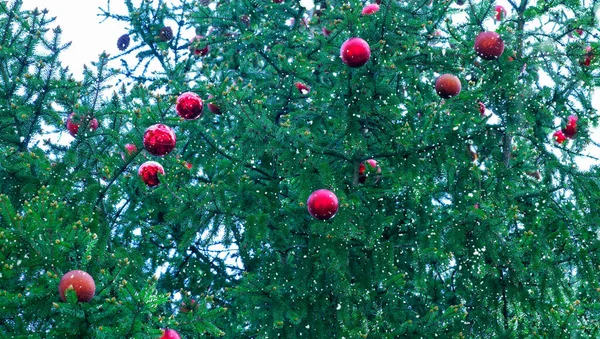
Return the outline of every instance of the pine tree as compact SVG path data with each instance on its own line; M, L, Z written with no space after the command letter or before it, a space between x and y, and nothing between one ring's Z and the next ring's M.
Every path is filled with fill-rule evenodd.
M466 338L595 337L599 336L598 229L599 174L597 165L582 170L576 163L595 145L591 133L599 119L591 100L598 83L598 4L589 1L537 2L511 0L502 5L484 1L382 1L377 5L357 1L318 0L309 8L299 1L126 1L127 13L112 13L108 1L100 16L126 22L129 32L113 32L116 44L84 70L79 82L60 63L60 29L49 30L52 20L45 11L24 11L19 0L0 6L0 24L4 28L0 42L2 182L0 201L0 326L9 337L159 338L163 328L173 328L184 338L212 337L243 338L436 338ZM89 273L96 283L96 294L90 302L79 302L75 291L68 291L64 302L57 291L61 275L75 268ZM176 147L165 156L152 155L144 144L147 127L162 123L176 132ZM320 188L332 191L340 202L335 216L309 213L308 197ZM194 92L203 100L203 115L186 121L177 114L181 93ZM64 123L70 116L80 127L68 146L46 139L48 133L69 134ZM152 160L164 168L150 188L138 175L139 167ZM358 47L343 44L354 37L364 40Z

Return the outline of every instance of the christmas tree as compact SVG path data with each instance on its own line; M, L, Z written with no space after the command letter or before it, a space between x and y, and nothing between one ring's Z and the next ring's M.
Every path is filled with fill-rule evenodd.
M3 336L22 338L189 338L210 337L243 338L524 338L597 337L600 318L599 233L600 170L578 167L578 159L599 160L588 153L598 116L591 100L599 80L598 5L592 2L470 1L294 1L125 1L127 13L113 12L109 2L99 11L102 19L126 22L128 32L113 32L116 42L85 69L78 82L59 58L66 47L47 10L22 10L22 0L0 3L0 105L2 190L0 200L0 324Z

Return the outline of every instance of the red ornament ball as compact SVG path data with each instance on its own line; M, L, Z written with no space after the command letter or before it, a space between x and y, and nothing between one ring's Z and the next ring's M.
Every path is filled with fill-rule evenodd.
M74 289L77 296L78 302L89 302L93 297L95 293L95 283L93 278L86 272L79 270L72 270L63 275L59 283L58 289L60 296L63 301L66 301L66 290L70 289Z
M379 11L380 7L378 4L367 4L367 5L363 7L361 14L364 15L370 15L375 13Z
M125 149L127 150L129 156L130 156L134 153L137 152L137 146L129 143L125 145Z
M66 127L70 134L74 137L77 135L79 128L82 123L87 118L83 117L78 117L76 113L71 113L68 118L66 123ZM95 118L89 119L88 126L88 127L91 132L95 131L98 127L98 120Z
M208 102L207 105L208 108L211 113L219 115L223 113L221 111L219 107L220 106L218 106L212 102ZM208 98L209 101L215 98L211 95L209 95Z
M587 67L588 66L591 64L594 54L592 49L591 46L586 46L585 60L584 58L584 60L580 62L580 64Z
M189 306L184 302L181 303L180 308L180 312L185 313L187 313L198 308L198 305L195 299L191 299L189 305Z
M495 32L489 31L484 31L479 34L475 39L474 48L477 54L481 57L486 60L493 60L498 58L503 53L504 49L504 43L499 34Z
M204 56L208 54L209 50L209 46L207 45L204 47L200 47L200 43L203 38L205 37L198 35L196 36L190 40L190 49L195 55L200 56Z
M307 206L309 214L313 217L319 220L328 220L334 217L337 212L339 205L338 200L335 194L328 190L324 189L320 189L313 192L309 197L307 201Z
M176 103L176 111L179 116L187 120L192 120L197 119L202 116L203 112L203 102L201 98L196 93L190 92L185 92L178 96Z
M435 85L435 89L438 95L443 98L447 99L455 96L459 94L461 90L461 83L459 79L455 75L449 74L443 74L436 79Z
M560 131L556 131L553 135L553 137L556 143L561 144L565 141L566 141L567 137L564 134L562 130L558 130Z
M500 5L496 5L495 8L495 19L498 21L500 21L506 18L507 14L507 13L506 9L502 6Z
M340 55L343 62L350 67L356 68L364 65L369 59L371 54L369 45L366 41L362 39L357 37L353 37L345 41L342 45L340 49Z
M478 101L479 107L479 111L482 116L485 115L486 107L484 103L480 101L479 103Z
M573 138L577 131L577 125L578 117L575 115L570 115L567 120L567 122L566 127L562 129L562 132L566 138Z
M300 91L300 93L305 95L309 93L310 91L310 86L309 88L306 84L299 82L297 82L294 84L296 88Z
M138 174L142 180L147 186L152 187L158 186L160 183L158 173L165 174L164 168L158 162L152 161L148 161L139 166Z
M361 162L359 166L359 176L358 181L361 183L365 183L367 176L365 173L366 171L366 167L364 163L365 162ZM381 173L381 168L377 165L377 161L373 159L369 159L366 161L374 171L375 170L375 168L377 173ZM379 176L375 176L375 182L379 181Z
M176 136L173 130L169 127L163 124L156 124L147 128L144 134L143 141L144 146L147 151L153 155L158 156L163 156L171 152L175 148L176 142Z
M163 335L158 339L181 339L181 338L177 331L176 331L172 329L166 329L164 330L163 331Z

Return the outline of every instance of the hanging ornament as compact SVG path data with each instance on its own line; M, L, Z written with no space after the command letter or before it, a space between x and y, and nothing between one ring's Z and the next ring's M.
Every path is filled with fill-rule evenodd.
M176 142L176 136L173 130L169 127L163 124L156 124L147 128L144 134L143 141L144 146L147 151L151 154L157 156L163 156L171 152L175 148Z

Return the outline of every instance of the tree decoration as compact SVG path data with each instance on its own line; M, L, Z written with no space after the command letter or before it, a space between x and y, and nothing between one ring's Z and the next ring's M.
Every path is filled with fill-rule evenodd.
M66 123L66 127L70 134L74 137L78 134L79 128L83 121L88 120L88 127L89 131L94 131L98 128L99 124L97 118L81 117L75 113L71 113L68 118Z
M147 186L152 187L159 186L160 182L158 173L165 174L163 166L157 162L153 161L148 161L139 166L138 175Z
M166 329L164 330L163 331L163 335L158 339L181 339L181 338L178 332L172 329Z
M363 7L361 14L364 15L370 15L375 13L379 11L380 7L379 5L375 3L376 4L368 4Z
M567 140L567 138L563 132L562 130L558 130L560 131L556 131L553 135L553 137L556 143L561 144L565 141Z
M505 8L504 7L500 5L496 5L495 8L495 19L496 21L500 21L506 18L507 14L507 12Z
M210 46L206 45L202 47L202 41L204 37L200 35L196 35L195 37L190 40L190 50L197 56L206 56L209 51L209 47Z
M503 53L504 49L504 43L499 34L495 32L489 31L484 31L479 34L475 39L474 48L477 54L481 57L486 60L493 60L498 58Z
M176 136L174 131L169 127L163 124L156 124L147 128L144 134L143 141L144 146L147 151L151 154L157 156L163 156L171 152L175 148L176 142Z
M357 37L353 37L345 41L342 45L340 49L340 55L343 62L350 67L354 68L363 66L369 59L371 54L369 45L366 41L362 39Z
M569 139L574 137L577 131L577 125L578 117L575 115L570 115L567 120L567 122L566 127L562 129L562 132L566 138L570 138Z
M446 99L453 97L459 94L461 90L461 83L459 79L455 75L451 74L443 74L436 79L435 85L435 89L439 96Z
M91 301L95 293L95 283L93 278L86 272L79 270L72 270L63 275L60 281L58 286L59 294L62 300L66 302L66 291L69 289L73 289L77 296L78 302L87 302Z
M359 173L358 181L361 183L365 183L369 175L367 172L367 168L364 162L361 162L359 166L359 170L358 175ZM370 167L370 171L368 172L376 172L377 174L381 173L381 169L378 165L376 160L372 159L369 159L365 161ZM374 183L378 182L380 178L379 174L375 178Z
M332 192L326 189L320 189L313 192L309 197L306 204L307 204L308 211L311 216L319 220L328 220L334 217L338 210L339 206L337 196Z
M162 27L159 32L159 39L164 42L170 41L173 37L173 31L171 27L169 26L164 26L166 27Z
M197 119L202 116L203 112L203 102L199 95L195 93L191 92L186 92L178 96L176 103L176 111L179 116L187 120L192 120Z
M208 99L207 106L210 112L214 114L221 115L222 113L222 112L219 106L214 103L214 96L209 94L208 97Z
M294 85L298 90L300 93L305 95L309 93L310 91L310 87L309 87L305 84L301 82L296 82Z
M130 43L130 37L128 34L124 34L118 38L117 42L117 46L120 51L123 51L127 49Z

